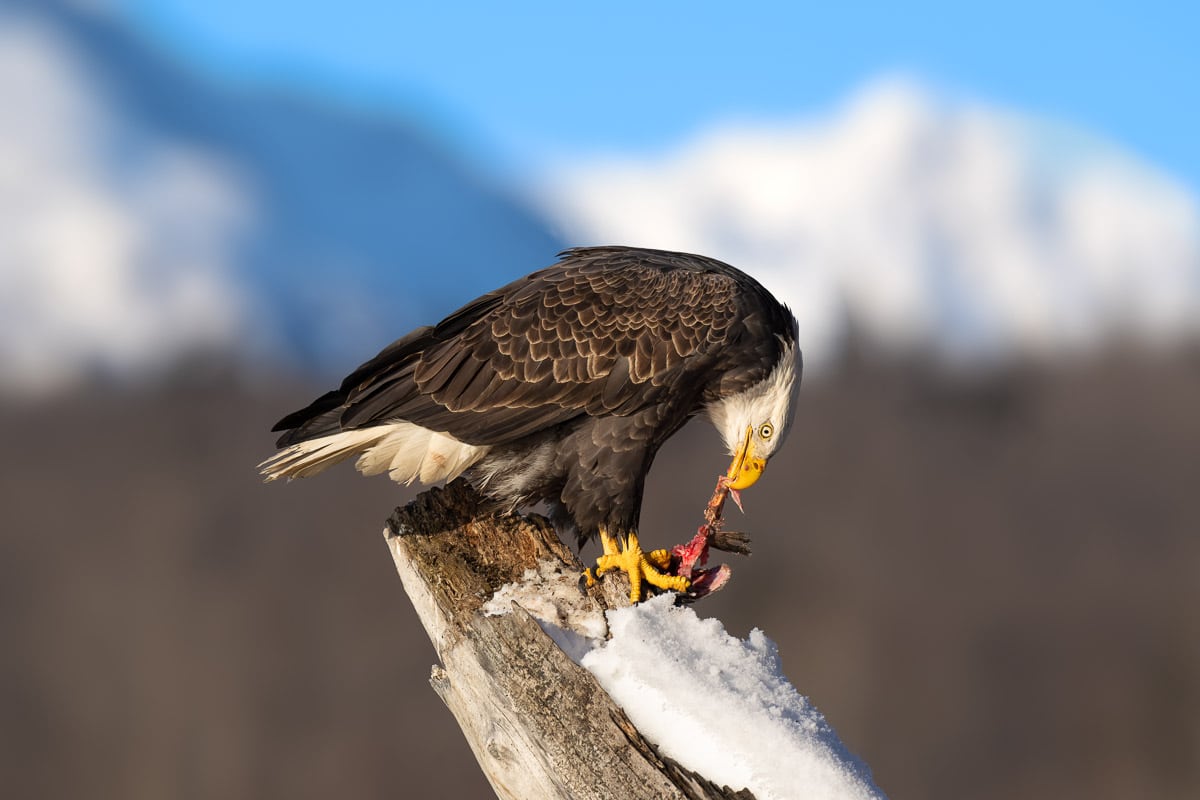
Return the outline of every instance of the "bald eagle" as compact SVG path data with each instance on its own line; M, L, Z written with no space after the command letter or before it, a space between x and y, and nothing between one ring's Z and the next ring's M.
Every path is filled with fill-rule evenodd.
M463 475L480 493L511 509L545 501L560 532L574 532L580 544L598 534L604 549L597 572L618 568L630 573L632 601L640 600L643 582L660 589L687 591L687 578L665 574L641 549L636 536L646 476L659 447L697 413L708 415L734 459L724 480L735 493L753 484L784 440L792 418L792 398L802 370L795 317L758 282L732 266L707 257L675 252L611 246L567 249L557 263L474 300L435 325L415 329L352 372L339 387L276 423L278 452L258 466L268 480L310 476L352 456L364 475L387 473L394 481L430 484Z

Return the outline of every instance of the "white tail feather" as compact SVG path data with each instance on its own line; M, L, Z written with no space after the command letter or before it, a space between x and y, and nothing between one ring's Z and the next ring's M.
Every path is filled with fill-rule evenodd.
M426 453L422 461L419 479L426 484L455 477L481 457L486 449L462 443L444 434L432 433Z
M402 446L397 449L386 467L392 479L398 482L411 483L418 477L432 432L414 425L402 432Z
M418 426L389 426L387 435L381 439L368 450L362 453L356 463L356 469L365 475L376 475L389 470L393 459L399 452L403 452L407 448L412 447L414 443L409 433L414 430L423 431Z
M258 465L260 472L270 481L285 477L290 479L314 475L333 465L362 452L387 435L388 431L384 428L366 428L357 430L347 431L298 443L285 448Z
M447 435L435 432L407 422L395 423L342 432L291 445L259 465L260 472L270 481L283 477L289 478L306 477L320 472L336 463L357 455L356 468L366 476L387 472L394 481L409 484L418 479L427 484L455 478L487 453L489 448L465 444Z

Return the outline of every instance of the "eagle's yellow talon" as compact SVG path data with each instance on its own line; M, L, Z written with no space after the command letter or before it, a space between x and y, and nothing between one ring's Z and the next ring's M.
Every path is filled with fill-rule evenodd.
M664 570L669 569L671 562L671 552L666 549L657 549L645 554L648 561L660 570Z
M597 558L595 573L598 577L611 570L621 570L630 577L630 602L636 603L643 599L643 582L660 590L686 592L690 587L690 580L681 576L666 575L662 571L670 566L670 552L663 549L655 550L648 554L642 550L636 533L631 533L626 537L623 548L618 548L617 540L602 530L601 537L604 554Z

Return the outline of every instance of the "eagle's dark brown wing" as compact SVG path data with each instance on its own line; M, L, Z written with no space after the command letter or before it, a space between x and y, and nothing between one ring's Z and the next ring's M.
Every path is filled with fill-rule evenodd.
M725 265L703 258L642 250L593 248L569 251L561 262L477 299L433 327L422 328L401 339L350 375L339 389L280 421L275 430L290 430L279 441L280 447L333 432L404 420L472 444L504 444L583 415L627 415L662 401L666 393L691 394L695 404L709 386L693 385L703 376L722 375L727 380L739 380L718 361L731 343L744 339L770 342L772 337L753 337L754 328L771 324ZM774 361L765 352L757 364L743 364L748 382L762 377L761 370Z

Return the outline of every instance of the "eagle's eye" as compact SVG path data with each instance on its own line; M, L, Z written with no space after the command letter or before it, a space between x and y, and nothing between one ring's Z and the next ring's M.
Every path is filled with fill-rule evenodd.
M768 440L773 436L774 430L772 424L766 423L759 428L759 436L764 440Z

